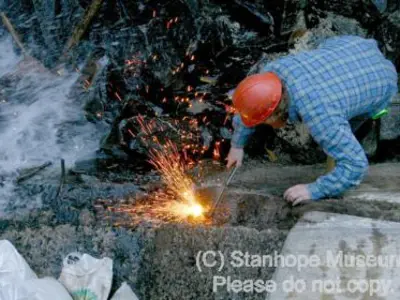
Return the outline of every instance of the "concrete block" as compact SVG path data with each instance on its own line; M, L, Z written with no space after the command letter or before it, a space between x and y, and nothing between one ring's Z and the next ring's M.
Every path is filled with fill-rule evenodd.
M277 283L278 289L275 293L271 293L267 299L271 300L296 299L318 300L323 299L345 300L350 299L398 299L400 288L400 239L398 234L400 227L400 223L390 222L337 214L317 212L309 212L299 221L289 234L281 254L284 258L283 266L278 267L272 279ZM289 263L289 257L295 257L297 264ZM296 284L290 285L290 281Z

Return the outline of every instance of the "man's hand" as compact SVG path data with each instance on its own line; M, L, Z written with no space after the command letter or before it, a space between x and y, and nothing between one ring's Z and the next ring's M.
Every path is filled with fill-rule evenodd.
M298 205L298 204L306 202L310 200L311 199L311 195L309 191L308 190L307 185L303 184L299 184L292 187L287 190L284 194L284 199L289 202L294 206Z
M244 155L244 150L241 148L235 148L231 147L231 148L228 155L226 159L227 161L227 168L229 168L232 166L236 163L236 166L240 167L242 164L243 159Z

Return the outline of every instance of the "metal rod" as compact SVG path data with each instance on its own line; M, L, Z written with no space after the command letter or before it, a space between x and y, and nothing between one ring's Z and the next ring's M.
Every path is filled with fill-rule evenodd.
M231 171L231 172L224 183L216 201L215 201L213 206L210 211L209 216L212 217L221 200L225 190L232 180L238 168L238 166L235 166Z

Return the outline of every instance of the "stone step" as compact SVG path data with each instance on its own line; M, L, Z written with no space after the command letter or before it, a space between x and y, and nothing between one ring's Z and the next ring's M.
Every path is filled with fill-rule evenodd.
M238 172L236 177L232 183L232 188L241 189L239 188L256 190L260 193L268 193L272 195L281 196L286 189L296 184L312 182L324 173L324 165L296 166L285 166L269 163L250 162L246 167L246 165ZM371 165L369 169L369 173L360 185L344 194L344 198L366 200L371 200L380 202L385 201L400 204L400 167L400 163L383 163L381 164Z
M277 268L272 279L276 284L277 290L268 296L267 300L281 300L285 299L308 300L333 299L337 300L358 299L378 299L385 300L398 299L400 291L400 224L392 222L363 218L347 215L318 212L307 212L290 232L280 253L281 258L277 263Z
M371 166L368 175L362 183L357 187L349 191L345 196L350 199L355 199L371 201L377 201L379 202L384 201L392 203L400 204L400 163L385 163Z
M239 170L231 185L226 190L219 210L231 211L231 215L228 223L232 225L243 225L261 230L277 226L284 229L289 228L304 214L311 211L320 211L343 214L400 222L400 163L389 163L372 165L368 175L360 186L349 191L340 198L313 202L300 206L292 207L285 202L282 197L284 191L292 185L311 182L324 172L324 165L304 166L283 166L275 164L250 161ZM214 177L202 186L211 192L206 198L215 199L217 195L224 178L224 173L219 173L218 178Z

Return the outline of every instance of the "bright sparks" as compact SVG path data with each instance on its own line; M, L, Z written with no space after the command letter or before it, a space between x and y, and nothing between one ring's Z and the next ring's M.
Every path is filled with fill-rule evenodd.
M204 208L199 204L189 204L178 202L173 202L170 208L174 212L179 212L180 215L185 216L190 216L196 218L202 217L204 213Z
M197 200L193 189L194 183L185 173L185 166L182 161L177 146L168 139L164 144L159 143L157 137L153 136L151 141L156 143L158 147L148 145L150 161L160 173L164 182L171 193L162 193L154 194L152 198L155 200L149 209L162 219L175 219L178 221L184 221L189 217L199 219L204 218L205 209ZM141 116L138 120L143 132L146 136L150 137L154 131L153 124L146 123Z

